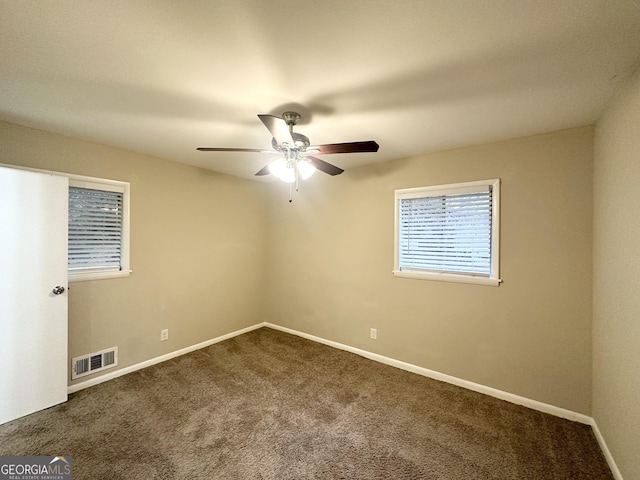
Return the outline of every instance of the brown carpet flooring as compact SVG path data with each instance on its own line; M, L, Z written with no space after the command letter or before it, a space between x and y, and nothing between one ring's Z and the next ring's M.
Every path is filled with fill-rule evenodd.
M72 455L74 479L392 479L555 479L613 479L590 427L558 418L394 368L364 358L274 330L263 328L73 394L67 403L0 426L0 453L4 455Z

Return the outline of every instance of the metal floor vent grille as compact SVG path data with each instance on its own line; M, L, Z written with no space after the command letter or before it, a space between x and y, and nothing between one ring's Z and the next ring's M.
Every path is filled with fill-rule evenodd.
M102 351L79 357L72 358L72 379L74 379L100 371L117 365L117 347L113 347Z

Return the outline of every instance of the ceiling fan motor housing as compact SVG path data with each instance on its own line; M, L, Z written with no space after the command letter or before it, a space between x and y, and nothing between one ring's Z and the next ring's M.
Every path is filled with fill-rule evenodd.
M295 144L293 148L303 152L310 146L310 141L308 137L302 134L294 132L290 132ZM272 138L272 147L277 151L282 151L282 149L278 143L275 138Z

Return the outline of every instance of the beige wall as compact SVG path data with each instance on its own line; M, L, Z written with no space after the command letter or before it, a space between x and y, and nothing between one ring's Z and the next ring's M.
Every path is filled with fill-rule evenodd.
M589 415L591 411L592 229L592 127L586 127L498 143L424 155L419 157L347 170L343 175L334 178L318 173L302 186L292 205L287 202L288 187L281 183L269 185L270 196L268 313L271 322L512 393ZM501 251L501 286L496 287L393 278L394 189L489 179L502 178ZM369 340L369 327L378 328L378 340Z
M119 368L126 367L254 324L261 319L265 269L266 195L264 185L134 153L0 122L0 163L10 164L131 182L131 267L134 273L128 278L72 283L69 292L69 358L114 346L119 346ZM159 342L160 329L170 328L170 340Z
M597 124L595 137L594 202L594 314L593 337L594 369L593 392L593 415L622 474L625 479L640 479L640 462L637 457L640 444L640 128L640 70L625 89L613 102Z
M288 204L288 187L279 182L267 186L117 149L0 122L0 162L131 182L132 226L131 278L73 283L70 292L70 357L118 345L122 368L265 320L588 415L591 411L591 311L592 128L586 127L494 144L460 149L350 170L335 178L317 173ZM432 282L393 277L393 189L494 178L502 178L501 287ZM159 330L170 328L170 341L159 343ZM378 329L378 341L367 338L370 326Z

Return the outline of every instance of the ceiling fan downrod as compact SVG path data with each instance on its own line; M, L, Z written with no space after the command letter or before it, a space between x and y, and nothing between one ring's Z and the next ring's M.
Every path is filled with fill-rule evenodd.
M291 111L287 111L283 113L282 117L283 119L289 127L289 130L291 134L293 129L293 128L298 122L300 118L300 115L296 112Z

